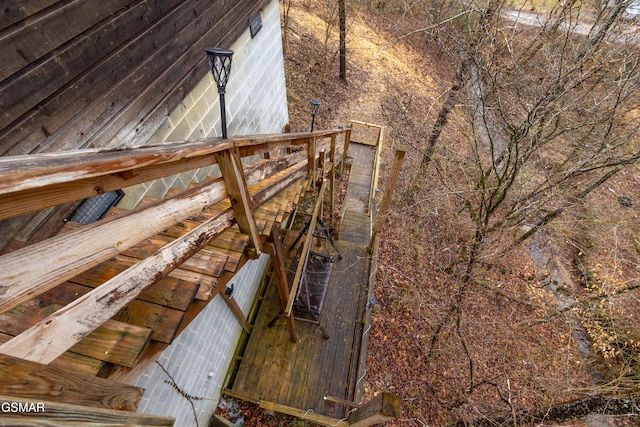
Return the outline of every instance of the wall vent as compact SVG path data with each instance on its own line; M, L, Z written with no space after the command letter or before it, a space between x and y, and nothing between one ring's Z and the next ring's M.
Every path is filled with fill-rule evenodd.
M122 189L110 192L101 194L83 200L79 204L64 220L66 222L71 221L83 224L89 224L97 221L104 217L110 208L118 203L124 195Z

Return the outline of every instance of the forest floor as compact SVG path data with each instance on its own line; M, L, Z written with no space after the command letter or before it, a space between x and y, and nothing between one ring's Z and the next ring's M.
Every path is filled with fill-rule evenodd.
M400 144L409 147L395 197L381 240L377 290L367 364L366 397L386 390L403 398L403 416L391 426L443 426L515 414L509 425L526 425L518 416L523 410L540 410L596 394L637 394L637 348L632 345L640 339L633 317L640 313L640 298L631 289L613 298L596 298L602 290L626 289L637 279L640 260L640 168L626 170L530 242L505 256L482 264L481 280L465 288L449 267L459 260L471 229L471 222L434 168L416 196L404 197L422 155L422 141L413 136L426 134L434 121L455 70L443 53L426 45L419 51L389 33L383 14L349 10L348 22L346 83L338 77L337 31L324 2L317 0L297 0L292 3L283 27L290 122L294 128L309 128L310 118L309 100L315 98L322 102L315 124L317 129L333 128L357 120L386 126L379 187L384 189L394 151ZM636 416L604 417L597 414L564 425L599 426L640 425ZM454 147L467 118L456 110L442 138ZM245 425L298 425L293 421L273 420L254 413L245 419ZM593 304L569 310L564 307L592 297ZM412 121L402 120L411 113Z

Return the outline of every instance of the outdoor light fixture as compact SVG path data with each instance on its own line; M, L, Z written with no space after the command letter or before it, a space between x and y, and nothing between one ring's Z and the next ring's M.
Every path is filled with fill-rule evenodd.
M312 119L311 124L311 132L315 131L314 130L314 128L315 118L317 113L320 105L321 104L320 100L314 99L310 100L311 106Z
M225 97L226 87L230 74L233 51L219 48L204 48L208 58L212 74L216 83L220 99L221 118L222 128L222 138L227 139Z

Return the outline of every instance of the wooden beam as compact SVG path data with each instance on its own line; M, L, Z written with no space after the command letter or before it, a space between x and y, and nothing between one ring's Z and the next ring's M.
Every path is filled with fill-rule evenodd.
M7 396L0 396L0 405L16 405L20 404L27 407L31 407L35 410L31 412L14 412L10 415L15 419L22 419L22 424L11 424L15 425L23 425L66 426L70 425L85 426L98 425L107 426L122 425L133 426L138 425L143 426L173 426L175 421L170 417L133 412L98 408L47 401L36 401L29 399ZM44 410L36 412L40 407Z
M313 411L295 408L284 405L262 400L259 403L259 407L264 411L271 414L280 413L289 415L314 423L325 426L340 427L349 427L350 424L346 421L337 419L312 412Z
M371 184L370 191L370 200L373 201L375 197L375 193L378 185L379 173L381 155L384 136L384 127L379 125L379 131L377 140L375 148L376 148L375 156L374 161L374 167Z
M280 224L276 222L272 227L271 238L272 241L271 248L272 263L274 270L278 292L281 300L283 313L285 311L288 303L289 294L289 290L285 264L284 263L284 250L280 238ZM297 339L294 316L291 312L288 316L285 316L285 320L287 324L291 342L296 343Z
M369 128L373 128L378 129L382 128L382 126L377 124L370 123L356 120L350 120L350 122L353 126L353 124L358 125L365 126Z
M126 385L105 379L68 370L31 362L5 355L0 355L0 395L6 395L39 401L43 400L101 408L130 411L136 411L144 390L138 387Z
M109 149L88 149L29 155L0 157L0 220L96 195L140 183L209 165L216 163L214 154L228 149L236 144L242 156L263 150L272 150L304 143L310 135L328 136L341 133L341 129L311 133L248 136L227 139L213 138L192 141L182 141L150 146Z
M5 311L59 284L72 278L80 272L88 269L132 247L145 239L158 233L179 221L189 218L211 205L224 199L227 195L222 180L216 180L210 184L191 190L141 209L114 216L7 254L0 257L0 314ZM32 263L34 259L40 260L37 264Z
M350 125L345 131L344 136L344 141L343 148L341 166L340 173L341 177L343 175L344 167L344 163L347 157L350 140L351 130L352 130Z
M224 292L220 293L220 294L225 302L236 318L245 331L249 332L251 327L244 314L242 310L237 303L235 299L228 295Z
M137 175L140 169L149 166L172 164L184 159L194 159L220 152L236 146L240 149L241 155L246 155L243 150L257 149L261 147L268 149L283 142L288 145L295 144L304 144L311 133L285 134L237 137L228 139L212 138L190 141L180 141L155 145L109 149L93 149L71 150L60 152L0 157L0 194L8 194L36 188L44 188L56 184L67 183L114 174L121 174L125 180L132 175ZM172 175L172 172L150 176L149 180ZM343 132L341 130L325 131L327 135Z
M165 275L207 244L207 242L232 225L233 213L228 212L211 219L179 239L167 245L153 255L120 274L51 315L0 347L0 353L44 364L49 363L66 351L110 318L142 292L145 288L158 281Z
M287 305L284 313L286 317L291 315L294 302L301 278L307 263L309 253L311 248L311 244L313 239L313 235L319 212L323 203L323 198L326 187L326 179L322 184L314 210L309 225L307 235L304 242L300 261L299 261L289 295Z
M315 186L316 168L316 137L312 137L307 140L307 178L311 183L312 186Z
M401 413L401 401L399 397L388 392L384 392L361 406L358 410L351 413L347 420L351 427L365 427L383 423L400 417Z
M100 263L119 254L176 223L196 215L209 206L221 201L227 196L223 180L219 179L210 183L136 210L117 215L18 250L0 257L0 313L6 311ZM258 206L304 175L306 162L301 162L275 174L249 187L253 205ZM33 263L33 259L40 259L36 267Z
M144 147L136 149L96 150L85 150L57 153L0 158L0 219L6 218L81 199L147 181L215 163L214 153L229 148L230 144L216 139L193 142L184 144L178 148L174 145Z
M385 189L380 207L378 211L369 246L371 249L373 246L373 242L377 234L381 231L384 224L387 213L391 203L393 194L399 175L402 165L406 150L406 146L399 146L396 151L391 171Z
M260 243L261 241L252 210L251 200L244 175L240 156L238 150L226 150L217 154L218 164L224 180L227 193L231 202L235 217L241 232L245 233L249 236L253 251L252 258L257 258L261 252Z
M331 226L332 233L335 233L335 188L336 162L336 136L332 135L330 142L330 154L329 152L331 168L329 179L330 179L330 206L329 206Z

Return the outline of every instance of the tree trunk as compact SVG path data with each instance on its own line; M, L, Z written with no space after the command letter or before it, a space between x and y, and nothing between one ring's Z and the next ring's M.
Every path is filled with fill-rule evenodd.
M346 13L345 0L338 0L339 23L340 43L339 51L340 65L339 76L342 80L346 82Z

